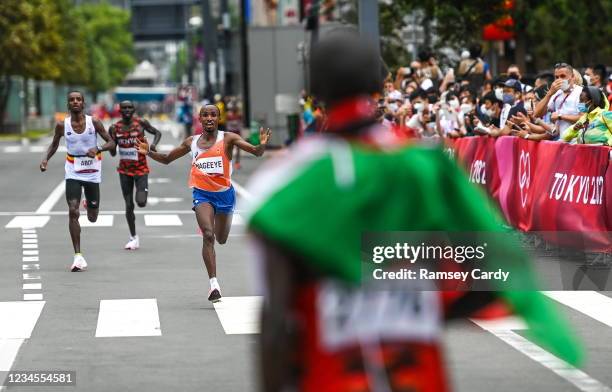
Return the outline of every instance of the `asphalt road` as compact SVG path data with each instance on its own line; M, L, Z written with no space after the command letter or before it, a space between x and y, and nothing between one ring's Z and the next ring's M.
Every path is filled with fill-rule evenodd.
M206 300L208 281L200 255L201 238L197 232L187 181L189 162L184 158L168 166L151 163L150 205L137 211L137 230L141 240L141 250L130 252L122 249L129 235L123 212L123 205L114 158L104 156L100 214L107 226L82 228L82 251L89 264L89 272L68 273L73 254L68 233L66 207L63 194L47 214L34 214L63 179L63 153L58 152L43 175L38 169L43 147L2 144L0 148L0 165L3 175L0 191L0 365L16 370L76 370L77 385L69 387L8 387L16 391L254 391L256 383L255 334L256 328L244 319L257 309L251 297L256 295L253 260L240 218L236 219L228 244L217 247L218 273L223 295L238 299L235 305L228 299L226 308L216 309ZM449 374L455 391L609 391L605 385L612 385L612 292L603 290L586 297L579 293L561 300L560 306L585 343L589 359L581 373L549 358L525 337L524 331L488 331L468 320L454 324L445 334L446 355L449 361ZM15 302L17 307L37 305L40 311L29 323L7 318L2 307ZM148 299L148 311L136 306L113 316L103 312L101 302L115 304L127 299ZM19 216L50 216L43 226L25 233L19 228L6 228ZM260 161L254 158L243 158L243 169L234 172L233 181L243 185ZM541 257L536 261L543 274L554 279L561 273L557 259ZM130 323L131 312L146 312L146 325ZM169 133L165 133L161 144L179 144ZM100 336L108 325L117 329L105 338ZM162 216L162 226L154 226L151 216ZM17 354L7 366L9 354L18 346ZM31 294L43 296L38 300L23 300ZM239 199L236 213L240 215L244 201ZM146 336L128 336L136 330ZM38 254L25 254L26 250L37 250ZM39 279L24 279L25 275Z

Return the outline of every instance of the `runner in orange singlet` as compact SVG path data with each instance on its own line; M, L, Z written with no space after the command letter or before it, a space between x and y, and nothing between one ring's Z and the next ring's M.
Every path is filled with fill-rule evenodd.
M234 146L256 156L262 156L271 133L269 129L260 128L260 145L254 146L235 133L218 131L219 109L214 105L210 104L202 107L199 114L199 119L203 128L203 134L187 137L182 144L166 154L151 151L146 141L136 140L139 153L146 154L158 162L167 164L187 154L191 155L192 163L189 180L189 185L193 190L193 208L196 214L196 218L203 235L202 257L210 279L209 301L216 302L221 299L220 287L216 277L216 259L214 247L215 238L219 244L224 244L227 240L231 226L235 202L235 192L231 183L232 163L232 155Z

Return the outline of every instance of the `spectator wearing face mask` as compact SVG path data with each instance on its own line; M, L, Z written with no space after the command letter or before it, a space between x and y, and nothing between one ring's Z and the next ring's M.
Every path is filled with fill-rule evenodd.
M463 114L460 109L460 102L458 97L452 92L448 92L445 96L442 103L439 108L436 117L437 132L445 137L456 138L466 135L466 130L465 132Z
M546 95L536 106L533 114L537 117L543 117L547 111L551 113L551 121L555 126L555 132L558 132L561 138L564 138L567 129L581 117L578 108L582 87L574 85L573 68L568 63L560 63L555 65L554 70L555 81L551 85Z
M604 83L606 79L606 69L605 65L599 64L586 68L584 76L585 81L587 86L593 86L601 89L604 87Z
M424 107L421 111L415 112L406 123L406 127L413 133L417 135L422 138L439 138L440 136L436 129L435 122L432 121L431 113L428 107Z
M527 115L522 98L522 87L519 81L515 79L509 79L504 83L502 100L503 104L503 108L500 115L500 127L497 129L493 129L491 133L494 136L508 135L519 131L522 129L512 120L519 112Z
M582 114L579 120L574 124L568 128L563 140L569 142L583 144L598 144L612 146L612 112L609 111L609 102L601 90L594 86L590 86L583 89L580 95L579 109Z
M501 112L503 105L501 100L498 100L493 92L491 92L482 97L482 104L480 107L479 119L485 126L489 126L500 127L500 120Z

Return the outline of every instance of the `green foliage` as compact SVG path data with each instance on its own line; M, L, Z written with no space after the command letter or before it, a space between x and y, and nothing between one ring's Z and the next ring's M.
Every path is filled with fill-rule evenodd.
M129 31L130 16L128 12L120 8L112 6L106 3L98 4L85 4L75 8L75 17L83 22L85 32L90 49L88 58L91 71L91 77L87 86L94 91L103 91L122 82L128 72L132 70L135 65L132 36Z
M64 46L61 32L59 28L60 22L57 4L52 0L32 0L28 1L14 0L3 0L0 4L0 54L0 76L17 75L28 78L51 79L59 77L61 73L61 61L60 54Z
M187 73L188 60L187 55L187 51L185 46L181 46L178 50L176 56L171 65L171 69L170 73L171 81L177 83L181 83L182 75Z

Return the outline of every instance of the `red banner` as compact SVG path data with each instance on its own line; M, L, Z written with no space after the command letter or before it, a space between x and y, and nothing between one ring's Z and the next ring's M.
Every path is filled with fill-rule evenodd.
M470 181L481 184L498 203L508 223L523 231L554 232L571 232L580 234L555 234L558 242L601 251L612 250L611 236L612 228L612 166L610 162L612 149L600 146L572 145L556 142L537 142L506 136L496 140L488 137L473 137L456 140L448 144L468 171Z

